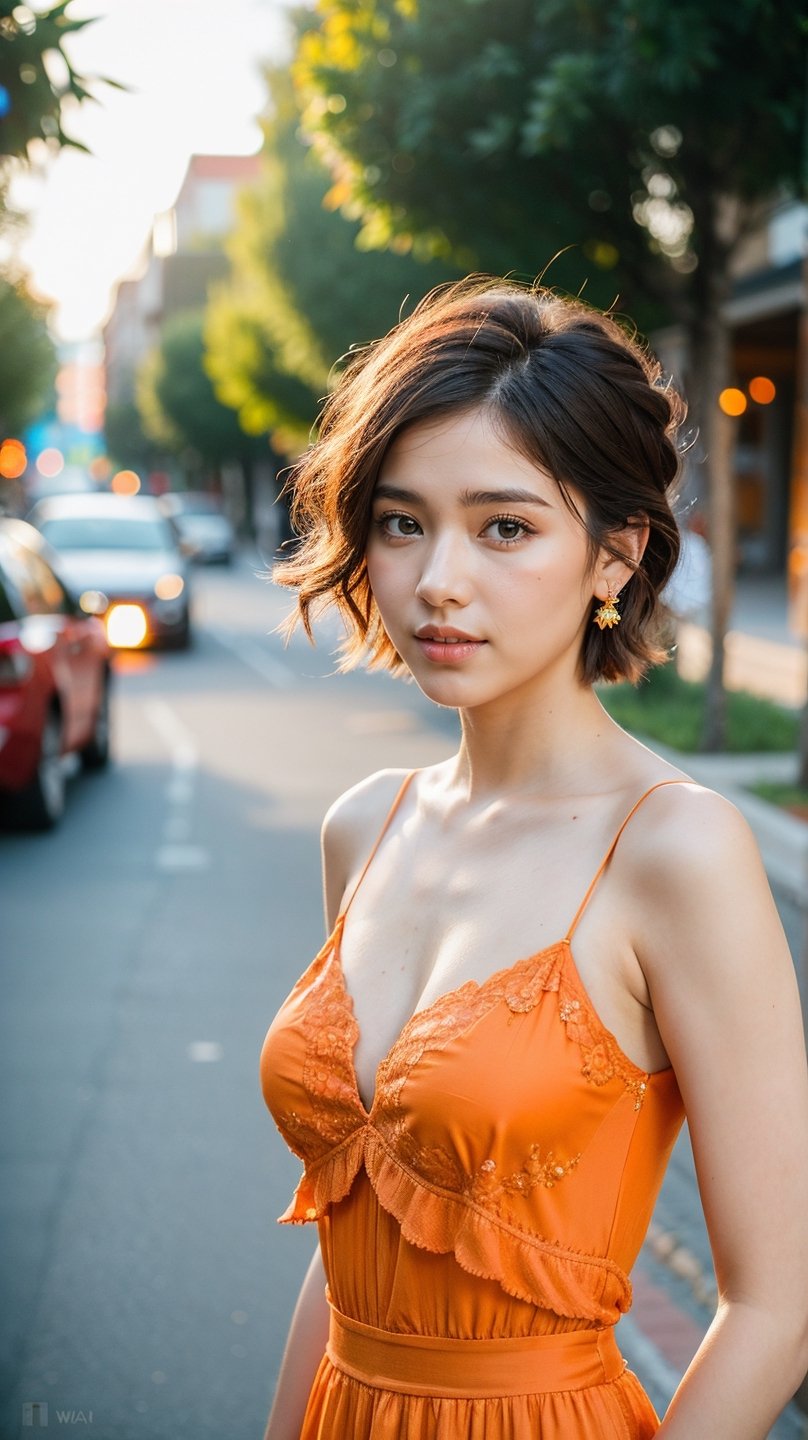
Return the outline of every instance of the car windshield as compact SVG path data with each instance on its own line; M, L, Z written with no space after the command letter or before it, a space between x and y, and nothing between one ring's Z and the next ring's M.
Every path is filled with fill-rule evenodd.
M170 528L160 519L86 516L46 520L40 524L41 532L54 548L61 551L80 549L124 550L153 551L174 548Z

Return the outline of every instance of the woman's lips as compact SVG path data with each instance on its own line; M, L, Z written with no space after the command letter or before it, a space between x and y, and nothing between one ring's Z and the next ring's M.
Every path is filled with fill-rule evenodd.
M457 665L467 660L481 650L486 642L479 640L452 638L437 638L433 636L415 636L416 640L423 655L432 662L447 665Z

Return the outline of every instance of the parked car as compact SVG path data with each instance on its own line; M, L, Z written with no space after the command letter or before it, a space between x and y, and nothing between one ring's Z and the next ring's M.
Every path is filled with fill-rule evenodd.
M57 561L35 529L18 519L0 519L0 810L32 828L47 829L59 822L65 805L64 755L77 751L86 770L106 766L109 755L110 650L101 620L84 612L57 572Z
M181 552L175 531L153 496L121 496L109 493L53 497L35 504L28 517L59 556L60 569L79 597L83 608L103 616L109 643L116 648L136 648L161 644L186 647L191 637L189 562Z
M170 492L161 497L160 506L174 523L186 551L194 560L230 564L234 556L236 541L233 527L218 496L203 492Z

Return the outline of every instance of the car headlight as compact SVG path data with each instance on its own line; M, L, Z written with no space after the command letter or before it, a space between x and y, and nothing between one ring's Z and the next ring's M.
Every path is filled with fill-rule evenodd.
M179 574L173 573L166 573L157 580L154 586L154 592L158 599L171 600L178 598L184 590L185 582Z
M146 616L140 605L132 604L113 604L104 617L108 642L112 647L127 648L136 648L146 639L148 628Z

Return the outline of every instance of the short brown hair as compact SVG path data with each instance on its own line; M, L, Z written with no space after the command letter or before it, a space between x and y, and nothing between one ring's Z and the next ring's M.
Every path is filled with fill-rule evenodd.
M658 598L678 559L679 532L670 504L679 466L676 435L684 407L651 355L611 317L547 290L489 277L473 277L433 291L383 339L352 356L321 414L318 438L292 471L292 521L301 538L292 556L274 567L273 579L298 590L297 608L286 624L289 632L300 619L312 639L311 616L334 604L347 624L342 669L361 663L401 672L405 667L384 629L368 582L365 555L375 483L390 445L407 426L468 410L484 408L512 448L551 474L588 533L593 563L600 547L625 560L613 539L631 520L648 519L649 537L643 557L621 595L621 625L603 632L591 624L582 645L581 674L584 681L636 679L667 655L660 642L665 611Z

